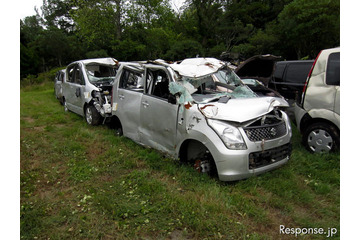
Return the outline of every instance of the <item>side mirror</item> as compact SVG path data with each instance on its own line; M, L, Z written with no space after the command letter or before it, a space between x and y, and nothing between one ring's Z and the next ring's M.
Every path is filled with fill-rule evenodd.
M172 94L169 94L168 99L168 103L172 104L176 104L177 103L176 98L176 96Z

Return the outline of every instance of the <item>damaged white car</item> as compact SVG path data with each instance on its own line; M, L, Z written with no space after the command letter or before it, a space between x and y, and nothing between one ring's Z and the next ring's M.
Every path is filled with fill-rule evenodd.
M116 72L119 66L119 62L112 58L101 58L97 59L90 59L77 61L68 65L65 72L65 80L62 85L62 92L63 96L62 101L65 111L69 110L82 116L84 116L88 124L97 125L111 116L111 92Z
M291 152L291 126L288 117L282 108L288 107L288 103L281 98L264 96L260 97L247 87L233 71L229 69L225 63L213 58L186 59L179 63L169 64L161 60L143 64L138 63L126 64L121 64L114 81L112 103L112 118L118 123L119 133L128 137L140 144L154 148L184 162L190 162L197 171L217 175L221 181L233 181L242 179L274 169L284 164L289 160Z

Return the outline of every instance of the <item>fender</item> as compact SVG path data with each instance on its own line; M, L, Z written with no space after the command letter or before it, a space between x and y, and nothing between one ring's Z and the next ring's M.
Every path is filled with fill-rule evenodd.
M340 115L337 114L332 111L325 109L313 109L308 112L308 113L312 118L316 118L325 119L331 122L336 125L339 130L340 128Z

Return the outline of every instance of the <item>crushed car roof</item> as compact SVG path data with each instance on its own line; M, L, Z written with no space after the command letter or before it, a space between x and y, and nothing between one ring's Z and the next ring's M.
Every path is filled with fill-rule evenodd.
M183 76L193 78L197 78L201 77L215 73L220 69L227 65L226 64L226 63L214 58L189 58L177 63L169 64L168 66L170 67L179 74Z
M94 63L110 65L118 65L119 61L115 60L117 59L112 58L108 57L110 58L101 58L87 59L76 61L74 62L81 62L85 64Z

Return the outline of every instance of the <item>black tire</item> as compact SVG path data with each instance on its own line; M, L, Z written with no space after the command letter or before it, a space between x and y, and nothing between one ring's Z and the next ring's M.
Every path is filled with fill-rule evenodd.
M58 99L61 105L63 106L64 104L64 98L62 97Z
M116 130L115 135L120 137L123 136L123 130L121 126L119 126Z
M320 123L315 123L308 126L304 133L302 137L302 141L307 150L312 153L324 153L338 151L340 148L340 135L336 127L330 124L323 122L318 122Z
M101 116L100 114L93 105L87 105L85 108L85 118L86 122L90 125L99 125L101 121Z

